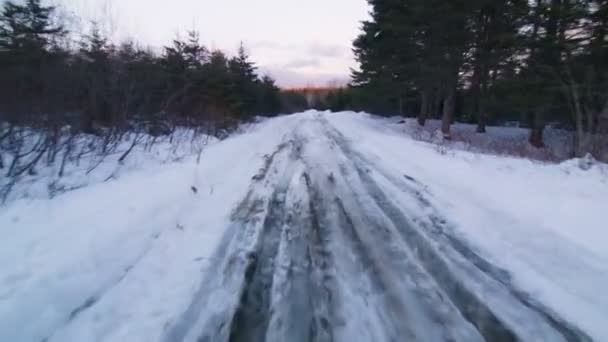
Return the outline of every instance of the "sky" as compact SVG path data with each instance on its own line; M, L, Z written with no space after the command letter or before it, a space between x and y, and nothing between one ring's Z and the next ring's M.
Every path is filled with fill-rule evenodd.
M342 84L348 81L350 69L357 66L350 46L360 29L360 22L368 18L368 7L365 0L153 0L53 0L65 11L82 18L84 22L95 21L100 22L106 32L115 40L131 39L156 48L165 45L179 34L183 36L187 30L195 29L199 31L202 43L213 49L221 49L233 55L242 40L248 52L259 67L260 71L275 78L281 87L321 86Z

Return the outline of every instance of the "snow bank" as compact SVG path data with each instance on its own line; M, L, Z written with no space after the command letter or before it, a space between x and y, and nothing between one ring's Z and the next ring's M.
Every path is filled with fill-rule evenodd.
M187 307L201 280L201 275L208 265L210 257L227 224L234 205L246 194L251 178L264 164L264 156L276 148L281 138L277 133L293 122L278 118L259 127L251 126L246 134L238 134L203 151L199 165L195 156L163 165L150 161L110 182L99 182L52 198L19 198L0 208L0 341L127 341L155 341L162 335L165 327Z

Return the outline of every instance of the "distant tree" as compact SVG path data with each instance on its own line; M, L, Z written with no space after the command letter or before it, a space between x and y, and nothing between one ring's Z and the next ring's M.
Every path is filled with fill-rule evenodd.
M376 112L396 113L417 112L419 125L424 125L427 118L442 118L442 132L449 139L451 122L460 114L459 119L478 123L477 132L484 133L488 123L509 120L521 120L530 127L530 145L540 148L544 146L543 131L548 122L557 122L566 127L574 127L576 132L576 155L582 155L589 151L597 151L601 142L597 135L607 127L604 108L608 108L606 86L606 54L608 18L608 3L604 0L518 0L498 1L484 0L452 1L430 0L367 0L371 6L371 19L363 23L362 32L354 42L353 49L360 68L352 73L351 101L355 107Z
M467 93L470 97L470 116L478 120L477 132L485 133L490 111L496 107L496 96L492 91L492 87L503 78L513 74L516 63L512 57L521 52L524 46L518 42L519 31L524 22L528 6L526 1L522 0L499 1L483 0L475 0L472 8L473 14L469 19L469 25L472 38L469 52L466 62L466 71L468 75L466 81L470 84Z
M261 113L260 112L260 104L258 103L257 90L259 87L259 80L256 74L256 68L253 62L251 62L243 44L241 43L236 56L229 60L229 68L233 78L233 84L235 91L241 95L239 101L236 105L241 116L244 117Z
M260 114L267 115L271 115L280 113L282 109L281 107L280 90L276 85L274 79L267 75L264 75L261 80L259 91L259 99L260 109L259 107Z
M55 130L65 124L89 133L124 130L139 126L154 127L154 132L162 132L169 122L186 125L220 126L263 113L271 116L283 110L279 90L270 77L259 78L255 67L242 44L236 56L229 58L221 51L210 52L200 41L198 31L188 31L184 39L178 37L165 47L160 56L151 51L139 48L135 42L126 42L115 46L94 23L75 50L65 43L66 32L54 14L56 8L42 5L40 0L28 0L23 3L5 1L0 11L0 108L0 120L47 125L52 121Z
M194 69L199 69L201 65L208 62L209 57L209 53L207 49L200 44L200 34L196 31L189 31L187 34L188 38L181 48L183 49L183 53L185 61L189 68Z
M14 52L29 52L31 53L44 51L48 48L52 41L54 36L66 33L61 26L54 25L52 17L56 7L51 6L42 6L40 0L26 0L23 6L11 1L5 2L0 15L0 48L5 51Z
M47 91L45 82L39 76L44 74L51 61L51 53L50 49L53 42L65 33L62 27L53 23L54 6L42 6L40 0L27 0L23 5L10 1L5 2L0 13L0 71L3 76L0 82L1 95L4 99L5 111L18 112L25 112L42 111L42 98ZM16 102L24 98L30 99L28 103Z
M113 124L112 112L110 94L112 66L111 56L113 52L111 47L108 43L107 38L103 36L96 24L93 24L91 31L85 38L80 49L80 54L84 68L83 101L83 131L90 133L95 133L95 123L106 125Z

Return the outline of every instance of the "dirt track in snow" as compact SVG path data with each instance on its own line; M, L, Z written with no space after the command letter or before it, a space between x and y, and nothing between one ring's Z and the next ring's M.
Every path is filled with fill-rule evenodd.
M424 185L407 175L396 178L374 167L374 162L351 148L351 144L320 114L302 121L266 159L265 165L252 179L248 194L233 211L231 224L213 258L212 267L203 275L198 292L190 306L167 330L165 341L235 342L250 341L572 341L590 340L585 334L514 287L507 272L497 268L474 252L467 244L451 234L449 220L429 203ZM427 215L424 221L395 204L387 189L407 194Z

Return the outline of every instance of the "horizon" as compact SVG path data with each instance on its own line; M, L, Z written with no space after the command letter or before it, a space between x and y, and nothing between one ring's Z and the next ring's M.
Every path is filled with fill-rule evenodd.
M360 32L361 21L368 19L369 9L366 0L336 0L329 4L316 0L301 3L296 1L264 0L257 3L229 0L219 3L207 1L177 0L172 2L136 0L125 1L105 0L55 0L50 2L58 6L63 15L72 18L72 25L85 32L90 22L97 22L105 34L114 42L130 40L159 51L176 37L185 35L188 30L199 31L202 44L213 50L219 49L233 56L241 41L262 75L270 75L282 89L314 87L333 87L346 85L350 79L351 69L357 67L352 48L352 42ZM144 7L147 15L136 15Z

